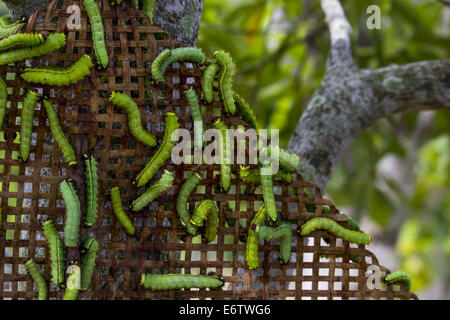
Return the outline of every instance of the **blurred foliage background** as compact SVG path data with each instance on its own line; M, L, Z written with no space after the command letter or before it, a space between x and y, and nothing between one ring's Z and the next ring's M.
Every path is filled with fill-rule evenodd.
M326 195L339 207L362 223L363 229L376 236L369 249L381 257L380 262L392 269L402 269L413 276L412 290L422 298L450 299L450 111L442 111L415 113L394 116L380 121L358 138L345 155L330 182ZM198 45L209 53L217 49L224 49L231 53L237 67L234 87L254 108L261 125L270 128L279 128L281 144L286 145L307 103L323 77L329 46L329 36L319 0L265 0L205 0ZM437 0L342 0L347 18L352 26L352 43L355 62L362 68L376 68L392 64L404 64L418 61L448 58L450 46L450 8ZM381 8L381 30L370 30L365 26L370 15L366 11L369 6L375 4Z

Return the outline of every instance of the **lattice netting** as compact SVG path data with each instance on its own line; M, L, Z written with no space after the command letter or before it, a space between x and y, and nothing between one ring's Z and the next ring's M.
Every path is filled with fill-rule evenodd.
M227 194L217 192L219 165L190 166L168 163L165 167L175 172L174 187L165 195L158 198L143 210L136 213L129 212L137 231L135 236L127 236L115 217L111 207L109 188L120 186L124 205L129 205L145 188L137 189L132 180L150 158L155 149L137 142L130 134L126 115L107 101L111 91L116 90L129 94L139 106L147 130L162 140L165 112L172 111L178 115L181 128L192 129L192 121L184 91L192 85L200 97L202 69L191 63L175 64L166 71L166 83L155 85L150 82L150 63L164 49L178 46L163 30L152 26L144 13L125 6L112 8L107 0L97 1L104 23L110 66L101 72L92 68L90 76L70 87L36 86L23 81L18 73L27 65L37 66L43 64L68 67L85 52L93 57L90 27L85 10L79 1L66 0L52 3L32 16L21 31L63 32L67 35L67 44L57 52L12 65L0 67L0 71L8 86L8 108L0 143L0 192L3 215L0 231L0 296L4 299L32 299L37 297L37 289L23 264L31 257L35 260L49 286L49 299L61 299L65 291L50 283L49 250L40 223L52 218L59 232L63 230L65 219L65 208L58 185L64 178L74 178L84 208L83 168L82 161L74 168L68 168L50 132L46 113L39 104L35 111L30 160L25 163L18 161L21 105L28 87L46 96L57 106L60 123L79 156L91 152L98 161L100 190L97 223L91 228L82 227L81 234L94 235L101 246L90 290L80 293L79 299L172 299L177 298L224 299L395 299L416 299L415 295L404 290L403 285L385 286L370 291L366 285L368 265L378 265L378 259L362 245L352 245L325 232L316 231L309 237L301 238L294 234L291 259L287 265L278 264L279 241L260 241L260 267L250 272L244 260L245 241L250 222L262 203L262 195L258 187L245 187L238 177L239 165L233 165L232 186ZM211 243L187 236L186 228L180 224L175 207L178 192L185 179L184 171L206 170L207 176L189 199L191 203L207 198L217 201L220 219L217 239ZM293 230L313 216L326 216L343 224L347 223L330 201L323 199L316 185L306 181L297 173L291 186L275 180L275 195L282 219L291 222ZM211 271L224 275L226 284L218 290L150 291L139 285L141 274L145 272L206 274ZM68 8L72 3L81 7L81 30L67 29ZM205 109L205 122L210 129L212 118L223 115L221 102L201 106ZM224 116L228 125L243 124L241 120ZM310 214L304 207L308 204L316 204L316 211ZM310 199L303 194L304 187L312 191ZM330 214L322 214L322 205L330 208ZM329 245L321 237L330 238ZM357 256L358 263L349 258ZM390 271L380 265L382 271Z

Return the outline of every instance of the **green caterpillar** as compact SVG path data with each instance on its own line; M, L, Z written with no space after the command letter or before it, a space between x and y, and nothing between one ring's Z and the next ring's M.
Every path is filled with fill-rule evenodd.
M348 216L346 214L342 213L341 215L346 219L349 224L349 228L352 230L357 231L361 231L360 227L359 227L358 223Z
M63 132L60 126L57 114L51 103L47 100L43 98L43 103L46 110L47 116L49 120L50 130L63 154L64 159L68 164L70 166L77 164L75 152L73 148L68 141Z
M110 102L119 107L127 113L128 119L129 129L132 135L139 141L152 147L156 145L156 138L145 130L142 126L141 119L141 115L139 109L137 105L131 97L123 93L113 91L109 99Z
M152 74L157 83L164 81L164 77L165 71L169 65L175 62L180 61L191 61L200 64L204 62L205 58L205 54L201 50L201 49L189 47L185 47L181 48L177 48L170 50L170 56L163 60L160 67L160 72L156 74Z
M58 287L62 285L64 281L65 263L65 248L63 242L60 237L54 225L52 220L48 220L42 224L44 234L47 240L50 251L51 268L52 282Z
M7 89L7 85L5 81L1 78L0 79L0 130L2 128L6 112L7 104L7 95L8 97Z
M84 54L71 66L67 68L46 67L30 68L26 68L24 72L20 75L26 82L45 84L55 86L67 86L71 84L75 84L86 76L90 74L90 70L93 65L90 57L86 54Z
M247 103L244 99L235 92L233 92L233 96L235 101L235 105L238 112L243 120L249 123L251 127L257 131L259 130L259 125L255 115L252 109Z
M38 290L38 300L47 300L47 295L48 291L46 283L43 277L39 271L35 263L32 259L29 259L25 264L26 267L28 272L37 286Z
M246 244L246 248L245 257L248 266L250 270L257 268L259 265L259 258L258 254L259 244L259 236L258 232L250 227L248 233ZM259 226L264 224L267 219L267 216L264 204L263 204L253 218L249 226Z
M241 164L240 169L241 167L240 174L241 178L244 183L255 183L260 184L261 180L260 169L252 169L251 170L249 166L242 166ZM272 177L277 178L278 178L284 181L285 183L290 184L292 181L292 174L281 170L280 170Z
M401 271L396 271L386 276L384 279L388 284L398 283L402 283L405 285L405 289L410 292L411 286L411 277L408 273Z
M213 63L208 65L208 66L204 72L202 79L202 88L203 96L207 103L212 103L213 101L213 83L216 76L216 74L218 70L218 65L215 63Z
M343 227L333 220L328 218L318 217L310 220L301 226L297 231L301 236L305 236L316 230L326 230L334 235L339 238L341 238L345 241L353 243L368 245L371 241L371 236L362 232L347 229Z
M32 130L33 124L34 110L39 98L38 94L34 91L28 90L26 97L25 97L21 113L20 139L20 156L25 163L28 159L30 153Z
M272 221L276 221L277 219L277 213L275 201L275 198L273 190L273 176L271 175L264 175L260 173L262 190L264 202L268 216ZM265 162L261 168L260 170L266 169L270 167L270 162Z
M188 198L191 193L202 179L199 173L194 173L188 177L182 186L180 190L178 195L176 207L178 215L179 215L182 222L187 228L188 232L192 235L197 235L197 227L193 225L190 221L191 216L188 210Z
M278 153L279 165L282 170L288 172L295 172L299 164L299 159L298 155L289 153L278 146L274 146L270 144L267 148L261 146L260 153L266 153L267 151L267 156L272 158L274 157L274 153Z
M17 21L13 23L11 21L9 14L7 14L0 17L0 38L4 38L9 36L17 32L24 24L22 21Z
M81 244L82 249L80 250L83 254L81 258L81 280L80 290L87 290L90 285L95 264L98 253L99 247L98 243L94 238L86 236L83 240Z
M189 90L185 91L186 96L188 103L190 107L192 118L194 122L194 148L201 150L204 142L203 138L204 134L204 125L200 108L197 96L195 92L191 87Z
M77 265L70 265L67 270L67 272L69 275L66 282L66 288L63 300L77 300L78 294L80 289L81 277L81 270L79 266Z
M179 128L178 119L175 113L171 112L167 112L165 120L165 130L162 144L159 146L158 150L154 153L152 157L143 170L137 175L135 183L137 183L137 187L140 187L148 183L153 176L165 162L165 161L169 159L173 148L175 144L175 140L172 140L172 136L173 132Z
M151 24L153 24L153 13L156 1L157 0L143 0L143 11L145 12L149 19Z
M123 209L123 208L119 187L115 187L110 190L111 199L112 199L113 210L120 223L128 234L133 235L135 234L135 228L132 222Z
M70 181L63 180L60 184L60 188L64 201L66 205L66 221L64 229L64 242L66 246L71 247L77 247L78 243L80 225L81 215L80 203L75 189Z
M65 35L62 33L54 33L49 35L45 41L40 45L34 47L28 48L27 47L14 49L6 52L0 53L0 65L3 65L13 63L38 56L42 56L58 49L65 45Z
M97 216L98 194L98 183L97 164L96 159L91 155L90 157L84 153L83 158L85 163L86 201L86 208L87 206L85 223L87 226L91 226L95 223Z
M141 279L141 283L146 289L157 290L173 290L187 288L216 288L220 287L224 285L224 278L220 276L214 275L202 276L204 275L180 274L142 274Z
M227 163L227 151L228 153L226 140L227 134L227 127L223 121L219 118L213 123L213 127L220 131L222 135L222 139L219 139L219 149L222 150L220 160L220 185L226 193L229 189L231 184L231 165Z
M14 48L21 47L33 47L42 44L45 40L46 36L40 33L23 33L11 35L4 39L0 40L0 51L5 51L10 50Z
M164 76L161 72L161 64L169 57L171 53L169 49L166 49L160 53L154 60L152 63L151 68L152 75L154 79L158 81L162 81L164 80Z
M219 219L217 206L215 202L209 199L205 199L198 203L190 220L191 223L196 226L199 226L203 224L203 220L207 220L207 223L205 233L205 238L208 243L214 241L216 237L218 227Z
M148 204L156 198L165 193L170 189L173 183L174 176L172 172L165 170L161 178L150 186L142 195L132 202L132 211L140 211Z
M214 58L216 59L220 67L219 74L218 83L219 95L223 103L225 112L233 114L235 113L236 109L232 87L232 81L235 74L235 67L233 62L229 54L224 51L220 50L213 53Z
M104 34L104 30L101 16L98 8L94 0L84 0L83 3L85 7L91 26L92 37L94 50L97 62L100 65L105 69L108 65L108 56L105 44Z
M290 261L292 238L292 232L290 226L287 222L281 221L278 227L272 227L264 226L256 227L257 232L258 232L260 237L266 240L271 240L276 238L280 238L280 260L279 258L280 263L286 264Z

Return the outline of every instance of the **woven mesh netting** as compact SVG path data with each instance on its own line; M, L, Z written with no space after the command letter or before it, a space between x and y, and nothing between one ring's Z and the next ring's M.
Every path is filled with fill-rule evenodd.
M47 218L54 221L58 231L62 232L65 221L65 208L58 185L64 178L73 177L84 209L83 162L79 160L76 168L68 168L50 132L45 111L39 104L35 111L30 160L25 163L18 161L19 149L20 111L27 87L47 96L57 106L60 122L79 158L84 153L92 153L98 161L100 190L97 224L89 228L83 226L81 232L95 237L101 246L90 289L80 293L79 299L223 299L416 299L415 295L406 291L402 285L387 286L382 284L380 289L369 290L366 285L368 266L375 265L385 272L391 271L379 265L377 258L361 245L353 245L336 238L327 232L317 231L307 237L294 236L290 262L286 266L278 263L279 241L260 241L260 268L249 271L244 260L245 240L250 222L263 200L259 186L245 186L239 178L239 165L233 165L232 187L228 193L217 192L219 165L175 165L168 163L165 168L175 172L174 188L138 213L129 213L137 230L136 236L127 236L113 214L109 193L110 187L119 186L126 206L145 190L132 184L132 180L150 158L155 149L137 142L130 134L126 115L107 101L111 91L116 90L129 94L139 106L147 130L162 140L165 113L170 110L178 115L181 128L192 129L192 121L184 91L192 85L200 96L202 70L193 63L174 64L166 71L166 83L155 85L150 82L150 64L162 49L177 47L165 31L151 25L146 15L126 6L112 8L107 0L97 1L104 23L110 64L105 71L91 70L91 75L74 85L66 87L36 86L23 81L18 73L28 64L35 66L43 64L68 67L84 53L93 55L90 27L85 10L79 1L66 0L52 3L32 16L21 31L65 32L68 44L56 52L12 65L0 67L0 71L8 86L8 109L0 144L0 192L3 215L0 233L0 298L5 299L32 299L37 297L37 289L23 264L30 258L35 260L49 285L49 299L61 299L64 292L51 284L49 252L41 225ZM208 198L217 201L220 210L218 236L212 244L187 235L186 228L180 224L174 205L179 191L188 170L205 170L206 177L190 198L190 203ZM347 223L331 202L323 198L316 185L306 181L297 172L291 185L274 180L276 200L281 211L281 218L292 223L292 229L314 216L325 216L343 224ZM185 273L206 274L211 271L223 275L227 283L218 290L149 291L139 285L141 273ZM221 116L230 125L243 124L243 120L223 116L221 103L216 102L202 106L205 110L204 122L211 128L211 118ZM67 7L77 4L81 9L81 29L67 29ZM322 205L330 208L330 213L322 213ZM310 197L305 196L304 187L310 190ZM330 239L328 245L322 238Z

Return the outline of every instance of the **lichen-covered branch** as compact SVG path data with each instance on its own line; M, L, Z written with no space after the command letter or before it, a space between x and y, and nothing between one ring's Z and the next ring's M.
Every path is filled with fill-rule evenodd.
M32 14L37 10L41 8L46 7L50 2L50 0L3 0L3 1L9 10L9 13L12 21L14 22L24 17L28 18Z

